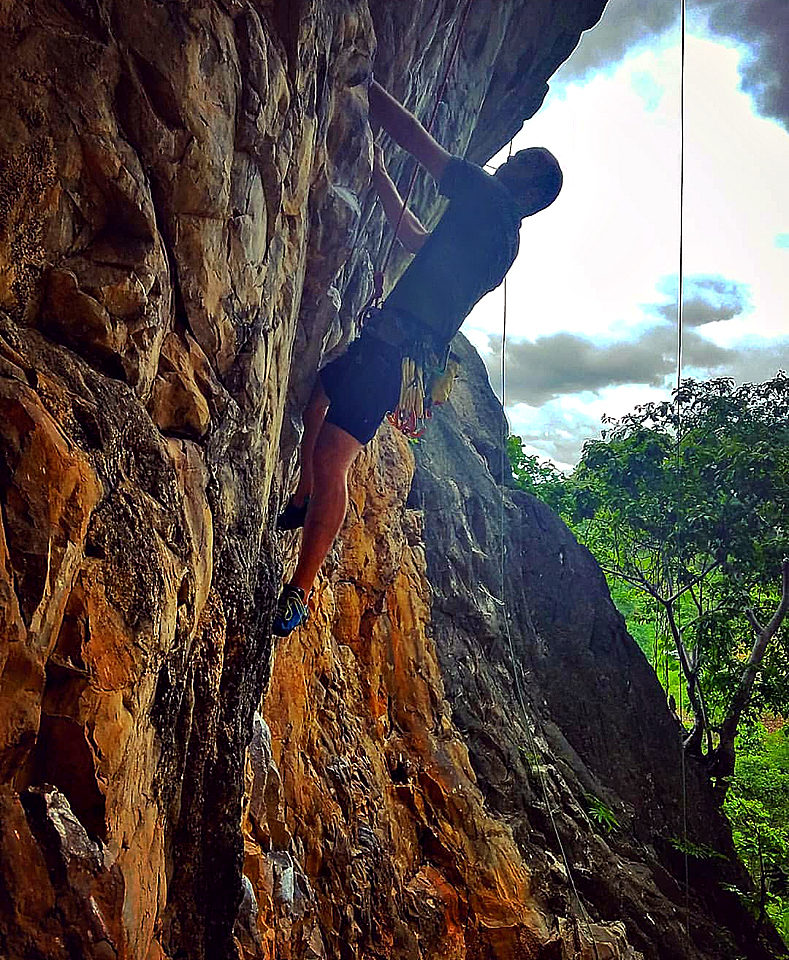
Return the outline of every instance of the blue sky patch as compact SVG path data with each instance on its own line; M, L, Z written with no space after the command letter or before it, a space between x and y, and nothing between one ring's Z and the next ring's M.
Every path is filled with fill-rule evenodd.
M683 287L683 318L685 327L700 327L712 323L729 320L747 311L751 305L750 287L746 284L713 274L698 274L685 277ZM647 313L659 316L665 321L676 322L677 276L662 277L657 286L658 291L671 299L666 303L655 303L646 305Z
M639 71L633 73L631 77L631 86L635 93L642 99L646 111L651 113L655 111L659 105L665 92L665 88L657 80L654 75L647 71Z

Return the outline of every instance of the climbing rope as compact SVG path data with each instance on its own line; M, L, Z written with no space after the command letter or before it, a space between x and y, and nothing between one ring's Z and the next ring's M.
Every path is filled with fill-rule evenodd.
M504 481L506 473L508 425L506 418L506 364L505 360L508 307L508 291L506 274L503 283L503 306L500 372L501 382L502 426L500 496L500 599L516 694L528 740L531 757L541 756L531 729L509 622L509 613L506 595L505 560L505 506ZM548 789L546 776L541 763L536 764L542 797L561 856L565 871L570 882L580 918L585 925L588 939L592 944L595 960L600 960L596 941L591 929L591 918L579 894L570 862L559 831ZM550 748L546 743L546 752L555 769L557 765ZM507 160L512 156L513 142L511 138L508 147ZM535 628L529 616L529 624L535 634Z
M505 593L504 542L504 467L506 456L506 415L503 422L501 489L501 601L516 691L523 717L532 755L539 755L529 723L529 717L521 684L509 622ZM542 766L537 763L543 797L562 858L581 915L586 922L588 938L592 944L596 960L600 960L596 942L591 932L590 919L577 888L567 854L558 829ZM383 281L415 183L419 166L415 164L404 196L396 225L380 270L376 272L372 297L365 310L372 305L380 305L383 293ZM433 109L426 127L427 133L431 132L459 47L473 0L466 0L450 55ZM502 335L501 369L503 410L505 405L505 355L507 308L507 280L504 276L504 313ZM508 159L512 156L513 141L509 140ZM548 750L552 761L557 764Z
M507 449L506 390L507 280L505 275L503 286L503 312L500 374L501 378L502 426L500 497L500 602L502 609L517 698L523 716L530 749L534 757L539 755L530 725L509 623L509 615L505 592L505 518L504 481ZM680 0L681 16L680 115L680 195L677 332L676 350L677 426L676 459L679 468L682 419L680 387L682 376L684 303L684 205L685 183L685 81L686 59L686 0ZM549 796L545 774L541 765L537 764L542 795L579 911L585 922L596 960L600 960L596 942L591 931L591 919L578 891L568 857L561 839ZM685 894L685 936L690 943L689 872L687 845L687 782L684 745L680 740ZM680 671L678 693L680 723L682 715L682 676ZM666 657L666 689L668 690L668 662ZM546 755L556 764L549 747ZM508 160L512 153L512 139L508 149Z
M680 499L683 493L681 466L682 417L680 390L682 377L684 300L684 210L685 188L685 119L686 21L686 0L680 0L680 162L679 217L678 284L676 371L677 421L676 450L676 460L679 482L678 486ZM689 880L689 870L687 830L687 780L684 735L680 742L681 770L685 897L685 927L686 939L690 943ZM684 733L684 723L682 719L682 663L680 660L678 696L680 724ZM679 632L679 643L683 645L681 614L681 599L677 607L677 625Z
M504 537L505 517L504 482L507 451L507 423L505 413L502 418L501 509L500 539L501 583L501 603L517 699L522 712L530 750L533 756L539 755L530 725L509 623L509 615L505 592L505 566ZM681 138L678 320L677 325L677 391L681 385L683 316L683 285L684 169L685 160L684 143L686 11L685 0L681 0ZM593 947L595 958L599 960L597 944L591 931L591 919L578 891L571 866L556 821L542 765L536 764L544 802L580 914L586 924L588 937ZM382 301L384 278L415 183L419 164L415 164L402 203L399 216L380 269L375 273L373 293L363 312ZM466 0L451 52L426 130L431 132L456 57L473 0ZM502 409L506 410L506 366L507 282L505 275L501 355L501 375ZM682 761L682 803L685 846L687 852L687 792L684 747L681 751ZM688 857L685 851L686 934L689 940L689 902ZM679 445L681 441L681 414L678 395L677 458L679 463ZM556 767L556 760L547 746L547 754ZM512 154L512 139L508 149L508 159ZM681 681L680 677L680 716L681 712Z

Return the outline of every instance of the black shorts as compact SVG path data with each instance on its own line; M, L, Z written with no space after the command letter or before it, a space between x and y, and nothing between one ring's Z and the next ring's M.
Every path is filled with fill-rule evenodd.
M387 413L393 411L398 404L400 392L402 355L399 349L388 344L369 334L364 333L349 346L347 352L323 368L319 374L324 389L330 401L326 421L344 430L364 445L371 440Z

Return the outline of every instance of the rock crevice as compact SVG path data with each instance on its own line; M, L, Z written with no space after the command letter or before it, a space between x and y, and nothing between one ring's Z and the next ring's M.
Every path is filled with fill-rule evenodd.
M762 957L742 913L699 868L693 879L693 943L680 941L678 874L670 846L679 807L665 766L677 737L655 681L625 633L594 564L546 509L505 487L507 607L531 722L518 712L504 642L496 519L504 475L499 444L501 413L468 349L475 389L457 394L418 456L385 429L357 465L349 520L320 580L312 627L274 650L268 630L283 564L292 560L293 541L276 535L273 521L295 474L301 409L321 362L351 339L388 236L369 186L372 142L363 79L370 69L421 117L431 110L459 12L456 1L302 0L36 0L0 4L0 950L8 958L408 958L592 957L589 934L614 957ZM552 72L602 12L603 0L474 0L434 132L449 149L485 161L538 108ZM593 924L583 931L534 776L544 773ZM698 777L691 776L693 828L730 856L729 839ZM582 807L585 791L613 805L625 826L617 841L595 834ZM426 223L438 216L435 186L420 175L412 200ZM387 145L395 178L407 181L410 160ZM524 724L531 723L540 758L523 749ZM398 251L388 284L405 264Z

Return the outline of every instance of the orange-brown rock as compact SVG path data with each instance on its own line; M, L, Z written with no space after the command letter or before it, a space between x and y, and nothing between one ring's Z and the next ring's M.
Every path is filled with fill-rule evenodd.
M279 644L264 712L272 731L273 754L282 778L289 828L305 849L304 867L321 889L319 917L330 938L329 956L412 956L458 960L482 951L494 958L535 955L551 935L532 893L529 872L505 823L489 817L463 742L453 724L429 630L431 608L419 513L405 509L414 463L406 442L388 428L364 453L356 466L351 505L334 565L317 586L310 626Z
M700 872L691 877L693 945L680 939L681 870L669 842L679 808L660 770L678 738L655 682L643 672L597 572L554 517L507 491L513 630L536 680L527 717L514 706L492 571L499 559L488 513L500 481L497 408L486 387L456 399L453 413L470 428L442 434L415 474L407 447L386 431L358 463L349 520L321 579L311 626L274 650L269 625L282 571L282 546L272 523L295 472L300 409L324 357L350 340L387 237L369 187L372 138L364 80L371 70L422 117L433 107L460 10L457 0L173 0L0 0L0 955L11 960L78 958L148 960L451 958L579 957L720 960L735 948L752 960L765 957L742 910ZM604 0L474 0L434 132L451 150L485 161L537 109L553 71L602 12ZM647 703L649 748L624 775L605 739L623 734L628 707ZM617 841L594 833L582 803L589 789L615 803L626 829ZM727 838L696 774L690 777L699 837ZM440 215L433 184L420 175L412 196L426 223ZM603 663L610 706L583 700ZM555 663L563 670L575 702L563 703ZM405 180L406 158L392 152L391 169ZM439 529L425 499L448 511ZM547 777L547 797L536 795L536 775ZM572 878L557 850L568 845ZM557 570L559 549L573 561Z
M159 374L154 382L151 409L151 417L163 433L186 434L197 441L206 435L211 423L210 397L222 394L207 359L195 340L187 334L182 338L171 332L164 341L160 361Z

